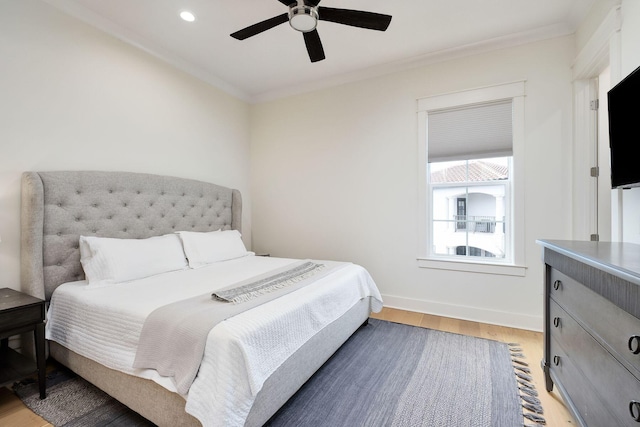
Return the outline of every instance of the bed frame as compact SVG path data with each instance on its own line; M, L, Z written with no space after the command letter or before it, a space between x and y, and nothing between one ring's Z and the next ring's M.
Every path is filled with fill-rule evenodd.
M211 231L221 229L235 229L241 231L242 202L240 191L204 182L180 178L127 172L61 171L57 172L25 172L22 177L21 248L21 290L48 301L56 287L66 282L84 279L78 245L79 235L124 238L145 238L181 230L196 231ZM341 317L318 333L279 367L265 383L258 395L246 422L246 426L262 426L369 317L370 301L367 297ZM183 397L167 390L152 381L136 377L113 370L84 357L54 342L49 342L50 356L159 426L185 426L200 425L199 421L184 411L185 401Z

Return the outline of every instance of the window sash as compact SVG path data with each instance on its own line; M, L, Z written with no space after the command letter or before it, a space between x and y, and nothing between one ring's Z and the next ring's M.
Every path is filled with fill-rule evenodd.
M431 183L430 178L431 162L427 168L427 187L429 204L427 217L428 225L427 248L427 256L436 259L445 259L461 261L470 259L478 262L501 263L514 263L514 258L512 240L512 229L513 225L512 206L511 181L513 162L511 157L508 161L508 179L502 180L478 181L465 181L461 182ZM500 193L504 195L504 220L495 219L488 221L484 221L476 219L436 218L434 211L436 204L434 200L434 190L464 188L465 190L464 196L467 200L467 218L469 214L468 207L469 194L474 193L468 189L477 189L483 187L503 187ZM488 223L487 228L499 231L500 223L504 232L503 242L504 248L504 256L486 257L471 256L468 250L466 255L444 254L436 251L435 246L436 231L434 226L439 223L448 223L456 225L457 221L472 225L473 230L466 229L465 234L465 247L474 247L469 244L469 233L478 231L477 222Z

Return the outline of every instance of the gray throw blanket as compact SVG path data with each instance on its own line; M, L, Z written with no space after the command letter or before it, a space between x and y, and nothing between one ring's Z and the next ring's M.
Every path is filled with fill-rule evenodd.
M307 260L297 262L238 283L219 292L234 299L234 295L244 302L235 304L206 294L169 304L154 310L144 322L133 367L141 369L156 369L160 375L173 377L179 394L186 394L197 374L203 356L208 334L215 325L229 318L306 286L349 264L327 261L317 264Z
M268 276L258 280L254 279L249 283L242 285L237 284L225 289L213 293L212 297L220 301L225 302L239 303L248 301L257 297L305 279L312 276L326 266L309 261L284 271L274 272L270 272Z

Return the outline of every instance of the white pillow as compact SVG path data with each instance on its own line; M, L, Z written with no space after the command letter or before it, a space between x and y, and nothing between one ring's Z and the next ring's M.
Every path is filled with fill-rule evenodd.
M241 234L236 230L219 231L210 232L191 232L185 231L177 232L182 240L184 249L190 268L198 268L216 262L242 257L250 254L246 249L241 238Z
M82 265L89 284L104 284L125 282L166 272L187 268L187 263L180 239L174 233L145 239L125 239L81 236L79 241Z

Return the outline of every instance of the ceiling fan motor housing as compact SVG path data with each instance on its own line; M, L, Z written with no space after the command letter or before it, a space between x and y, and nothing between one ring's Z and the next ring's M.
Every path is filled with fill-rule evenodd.
M302 1L297 4L290 6L289 15L289 20L290 26L296 30L304 33L312 31L316 28L318 19L318 13L317 8L305 5Z

